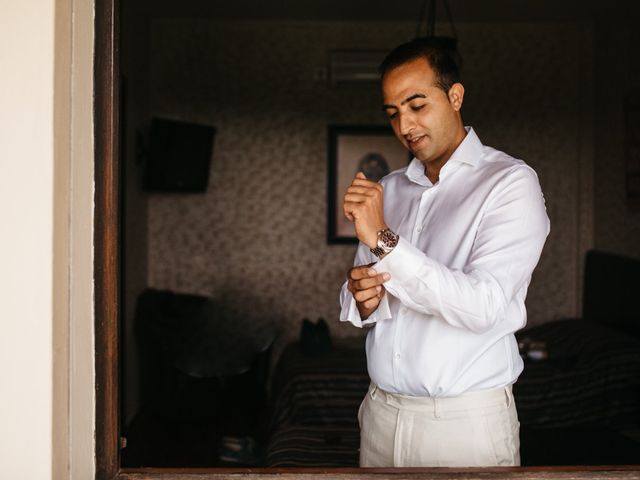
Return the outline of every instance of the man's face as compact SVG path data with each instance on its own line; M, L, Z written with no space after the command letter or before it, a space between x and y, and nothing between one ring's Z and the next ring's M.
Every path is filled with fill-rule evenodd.
M448 94L438 87L435 73L425 59L417 59L401 65L386 73L382 80L382 90L384 107L396 136L415 157L427 165L432 163L440 167L445 163L464 137L464 130L459 113L464 91L461 84L455 84Z

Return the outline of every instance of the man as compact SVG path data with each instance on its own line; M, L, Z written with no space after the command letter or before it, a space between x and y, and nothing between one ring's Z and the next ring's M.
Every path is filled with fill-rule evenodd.
M344 213L354 224L360 244L341 294L341 319L357 326L369 325L366 346L368 369L372 382L358 413L361 430L360 465L365 467L519 465L519 425L511 388L524 367L514 334L526 324L525 300L527 289L550 227L537 175L530 167L504 153L483 145L471 127L464 128L460 111L465 98L456 63L448 51L424 39L399 46L389 54L381 66L383 106L397 138L415 157L408 167L390 173L379 184L358 173L344 196Z

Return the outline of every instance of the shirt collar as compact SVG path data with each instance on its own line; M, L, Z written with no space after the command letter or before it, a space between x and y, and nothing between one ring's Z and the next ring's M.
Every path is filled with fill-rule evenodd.
M467 134L463 140L453 153L441 170L440 174L441 178L443 173L452 168L453 164L460 163L465 163L472 166L476 166L483 153L483 145L472 127L465 127ZM408 167L405 173L408 178L415 183L426 186L431 185L424 172L424 165L418 159L414 158Z

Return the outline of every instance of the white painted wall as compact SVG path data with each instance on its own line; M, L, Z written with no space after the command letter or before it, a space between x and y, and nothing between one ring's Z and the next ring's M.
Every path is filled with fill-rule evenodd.
M94 477L93 314L92 299L93 175L92 110L93 0L0 0L0 229L0 477L10 479L89 479Z
M54 145L53 140L54 4L52 0L28 1L5 1L1 3L0 30L0 64L3 72L0 79L0 210L2 229L0 260L2 271L0 282L2 334L0 338L0 382L3 391L0 418L3 433L0 437L0 467L5 478L30 478L35 480L50 478L52 473L52 365L53 195Z

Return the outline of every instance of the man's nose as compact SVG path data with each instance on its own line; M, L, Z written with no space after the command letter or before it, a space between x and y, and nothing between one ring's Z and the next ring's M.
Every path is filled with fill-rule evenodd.
M399 115L399 128L400 132L403 136L409 134L414 128L415 124L411 115L405 113Z

